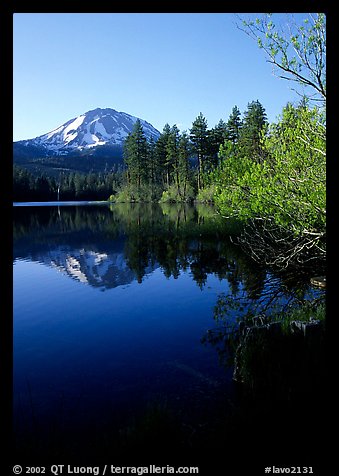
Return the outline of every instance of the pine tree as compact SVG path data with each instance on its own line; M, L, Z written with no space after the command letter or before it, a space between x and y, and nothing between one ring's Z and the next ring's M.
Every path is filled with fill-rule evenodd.
M240 111L237 106L234 106L225 127L226 131L225 132L225 138L235 144L238 142L240 132L242 124Z
M190 131L190 139L193 146L193 151L197 154L198 164L198 189L203 188L203 177L202 179L204 161L207 155L208 151L208 137L207 120L200 111L199 115L192 124L192 127Z
M179 134L179 130L176 125L173 125L170 130L166 146L166 157L165 161L166 179L167 186L168 188L173 180L178 184L178 154Z
M166 183L166 169L165 165L166 161L166 149L170 134L171 129L170 124L166 123L161 134L156 143L155 148L155 158L157 166L158 174L157 172L158 178L158 182L163 188Z
M210 169L216 166L218 162L218 155L221 143L222 145L226 138L226 124L221 118L217 125L209 131L208 141L208 145L209 167Z
M190 144L188 134L184 131L180 136L179 140L178 151L178 170L177 174L178 178L178 192L184 199L186 196L187 187L189 180L189 166L190 148Z
M158 179L158 168L156 152L155 145L156 144L153 138L153 136L152 136L147 144L148 152L147 150L148 162L148 182L151 189L151 199L152 201L155 197L155 193Z
M35 179L34 188L37 200L42 201L49 200L50 196L50 188L48 180L44 175L40 175Z
M248 104L247 111L245 111L242 127L240 131L238 143L238 149L242 157L246 157L254 160L259 163L261 163L264 157L263 150L261 146L261 142L262 134L268 124L265 110L259 101L257 100Z
M127 137L124 144L124 160L128 170L128 183L131 185L136 185L139 191L142 183L146 183L147 179L147 141L142 128L141 122L138 118L134 125L133 131Z

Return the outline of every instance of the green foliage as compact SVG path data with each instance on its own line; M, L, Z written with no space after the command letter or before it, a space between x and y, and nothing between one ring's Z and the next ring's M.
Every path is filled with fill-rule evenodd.
M236 144L238 141L242 125L240 109L236 106L234 106L232 110L232 112L227 122L226 127L226 136L225 138L230 141L231 141L232 144Z
M281 120L277 125L273 124L270 129L270 133L264 141L264 145L270 157L268 165L269 175L269 183L274 199L270 198L271 208L277 221L284 225L289 224L296 233L311 232L321 232L325 230L326 220L326 142L324 118L317 109L310 110L303 105L297 108L289 105L283 111Z
M318 301L314 300L315 301L305 301L302 305L291 308L290 311L276 317L282 320L282 327L285 333L291 333L291 323L294 321L304 322L306 323L312 320L317 320L324 323L326 316L326 309L325 302L322 300Z
M121 188L118 192L114 197L114 201L119 203L136 202L151 202L155 200L159 199L161 192L159 187L151 187L147 184L142 184L140 185L136 184L128 184Z
M179 192L176 184L172 184L168 189L163 191L160 201L160 203L173 202L171 203L180 202L186 202L193 201L195 196L195 194L192 186L188 184L185 190L185 194Z
M215 190L215 185L213 184L210 185L205 187L199 190L196 199L199 202L208 203L212 203L214 202Z
M198 115L192 124L192 127L190 131L190 138L192 145L193 150L197 157L198 161L198 189L202 188L203 184L202 177L204 170L204 162L208 154L208 131L207 120L200 111L199 117Z
M244 219L255 217L266 218L271 218L278 224L292 230L294 234L311 233L320 233L324 232L326 215L325 177L325 131L324 120L316 109L311 110L304 106L295 107L289 105L284 109L280 123L270 125L267 136L262 138L261 145L266 154L266 158L260 163L245 156L237 155L229 155L229 149L227 145L220 149L221 164L214 176L216 188L215 202L223 214L237 216Z
M175 177L172 177L178 173L178 159L179 137L179 130L176 125L173 125L170 130L168 136L165 149L165 158L164 162L166 177L166 183L168 188ZM178 182L178 177L176 181Z
M204 169L205 171L209 169L213 168L213 166L217 164L218 158L218 154L220 146L223 143L227 136L227 126L225 122L221 119L215 127L208 131L208 149L207 151L208 155L205 160L205 165Z
M147 141L139 118L135 123L133 130L127 137L124 144L124 160L128 170L128 181L129 185L136 185L139 187L147 181L147 170L148 166L147 159Z
M237 146L241 155L252 159L260 163L264 158L264 152L261 143L261 138L266 129L267 123L266 111L258 100L248 104L247 109L244 114L244 117L241 128L238 133ZM230 140L233 144L235 143L234 136L231 136Z
M163 185L164 187L167 182L166 171L165 167L167 148L167 144L170 138L170 133L171 129L170 124L166 123L160 136L157 141L155 145L155 156L157 167L157 182Z

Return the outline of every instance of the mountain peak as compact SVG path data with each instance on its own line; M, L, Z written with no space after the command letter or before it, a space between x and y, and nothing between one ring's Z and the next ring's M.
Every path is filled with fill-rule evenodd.
M70 152L78 151L82 151L104 145L118 146L122 146L125 139L130 132L132 132L135 122L139 119L143 127L144 133L147 139L153 138L157 139L160 134L151 124L144 120L123 112L119 112L111 108L96 108L67 121L67 122L55 129L49 132L30 140L20 141L21 145L39 147L44 148L46 152L64 156Z

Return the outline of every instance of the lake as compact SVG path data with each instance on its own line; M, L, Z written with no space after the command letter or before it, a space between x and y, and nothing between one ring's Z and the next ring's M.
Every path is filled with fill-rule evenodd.
M206 337L219 326L220 305L229 299L243 298L252 304L263 305L272 282L280 286L282 278L252 261L230 237L237 232L237 224L219 217L212 207L204 206L141 204L34 206L14 207L14 434L18 454L56 456L124 454L142 448L165 448L172 453L180 449L197 451L202 448L213 447L224 438L230 443L241 426L234 419L239 403L239 390L232 379L233 369L229 347L219 339L217 347ZM307 294L308 286L298 281L285 285L279 302L286 302L296 286ZM228 325L237 325L240 310L236 306L225 311Z

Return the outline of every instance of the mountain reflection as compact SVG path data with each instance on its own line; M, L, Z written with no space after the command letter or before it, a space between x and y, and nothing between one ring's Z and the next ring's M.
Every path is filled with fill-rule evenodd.
M14 207L14 259L23 259L38 262L51 267L80 282L97 288L108 289L128 284L136 280L141 283L145 276L160 268L165 277L177 279L181 272L189 272L192 278L202 290L205 285L209 274L213 274L221 280L226 279L229 283L232 294L237 294L241 283L244 290L255 295L259 295L263 287L266 273L242 253L241 249L230 241L229 236L235 232L236 223L226 221L215 214L213 208L206 206L139 204L115 204L110 206L34 207Z
M128 267L124 258L123 253L112 253L108 254L87 249L57 248L50 253L38 258L38 261L44 264L49 265L61 272L80 282L96 287L112 288L121 285L130 283L135 279L135 275Z

